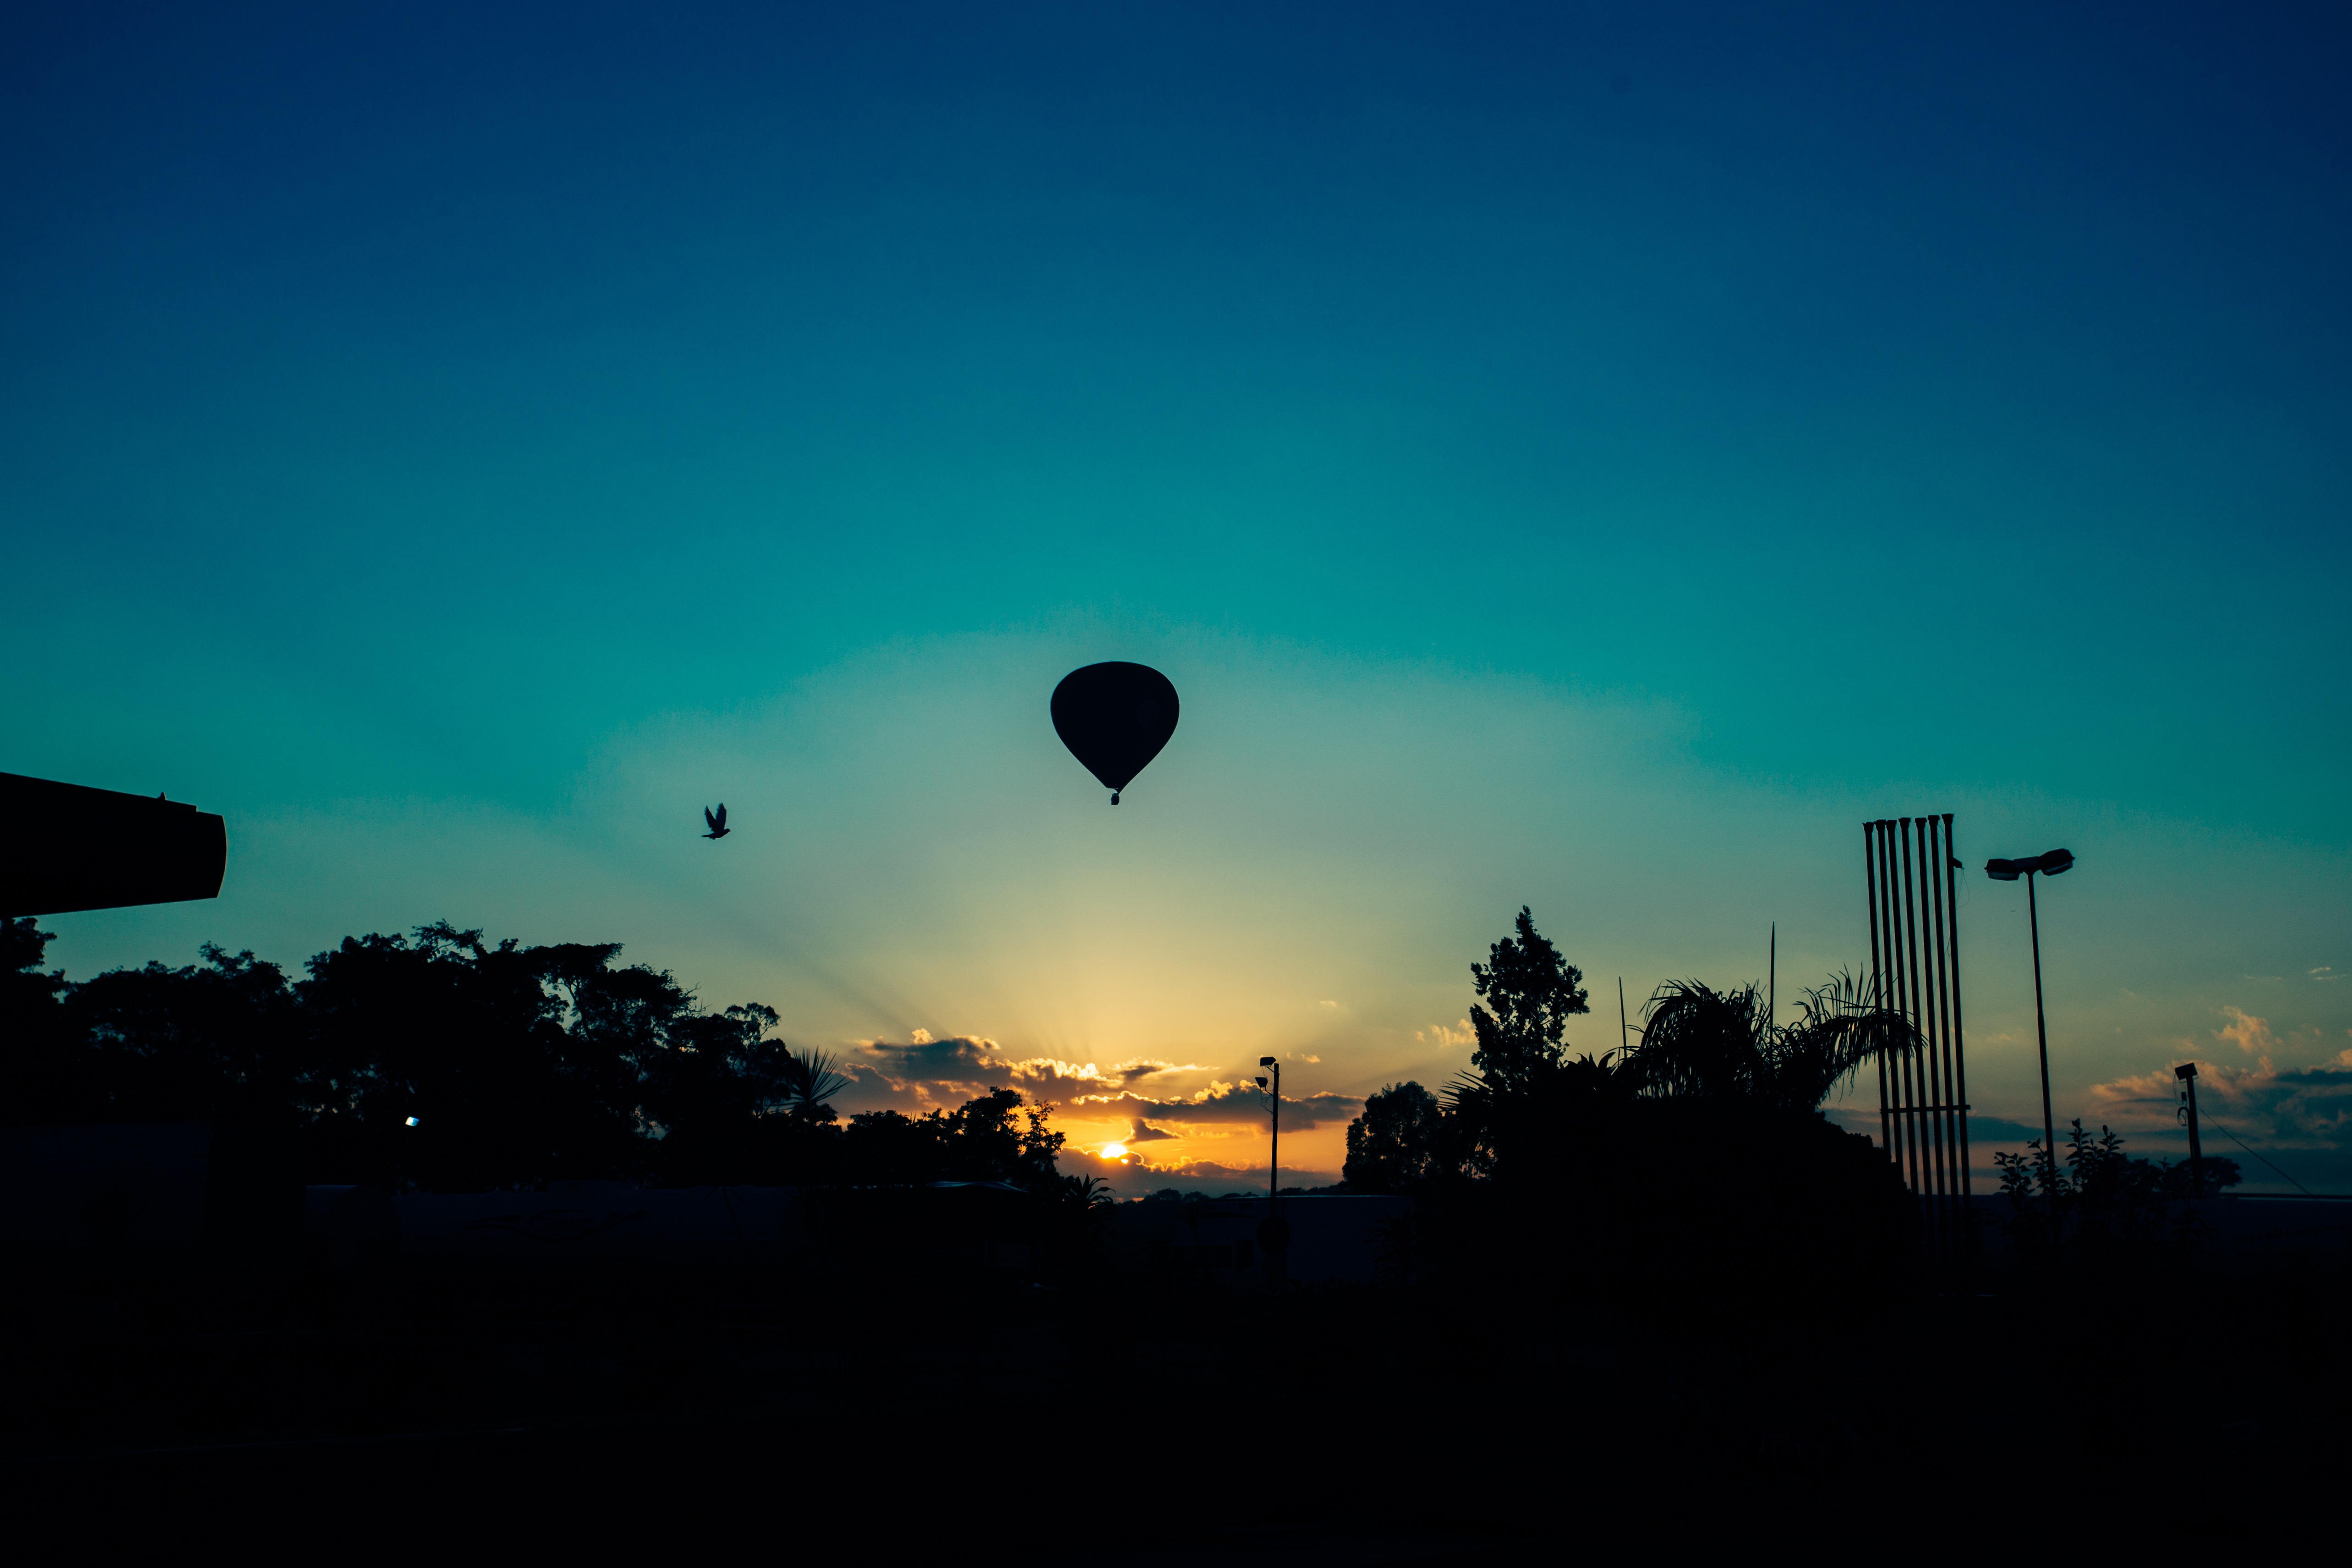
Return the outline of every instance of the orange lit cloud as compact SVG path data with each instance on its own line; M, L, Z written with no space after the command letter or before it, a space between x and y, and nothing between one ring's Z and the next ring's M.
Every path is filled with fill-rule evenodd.
M1073 1104L1092 1113L1113 1114L1192 1126L1240 1124L1263 1126L1269 1117L1263 1092L1249 1083L1213 1082L1207 1088L1183 1099L1152 1099L1129 1092L1083 1096ZM1283 1130L1302 1132L1326 1124L1350 1120L1363 1109L1361 1097L1326 1093L1295 1098L1286 1095L1282 1103Z
M2225 1006L2220 1010L2232 1021L2215 1032L2215 1038L2234 1042L2243 1053L2268 1061L2275 1052L2276 1041L2266 1020L2249 1014L2233 1006Z
M904 1043L876 1039L855 1042L841 1065L853 1082L840 1103L853 1113L888 1108L915 1113L936 1106L951 1106L996 1088L1015 1088L1034 1103L1067 1107L1085 1102L1107 1102L1133 1094L1133 1087L1171 1075L1209 1072L1206 1065L1139 1056L1106 1068L1095 1062L1075 1062L1043 1055L1018 1057L994 1040L978 1036L938 1036L918 1028ZM1113 1113L1123 1117L1150 1113L1122 1109Z
M2340 1150L2352 1145L2352 1049L2320 1065L2284 1071L2274 1069L2267 1060L2255 1066L2200 1062L2199 1100L2203 1115L2260 1145ZM2092 1113L2084 1119L2111 1124L2120 1132L2147 1131L2175 1126L2179 1083L2169 1067L2092 1086Z

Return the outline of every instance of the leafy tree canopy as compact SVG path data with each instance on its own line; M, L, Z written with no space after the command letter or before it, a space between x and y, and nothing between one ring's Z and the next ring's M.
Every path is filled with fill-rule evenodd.
M1443 1172L1445 1132L1443 1108L1438 1100L1416 1082L1385 1087L1366 1099L1363 1113L1347 1129L1347 1156L1342 1177L1349 1191L1365 1194L1412 1194L1431 1190Z
M845 1180L887 1186L950 1178L1054 1185L1063 1135L1010 1088L916 1121L887 1112L841 1127L830 1102L848 1082L834 1060L774 1039L777 1013L756 1003L708 1011L668 973L621 963L619 944L523 945L440 922L410 934L354 936L310 958L299 980L252 955L205 946L199 965L114 970L77 985L40 970L48 936L26 918L0 926L0 1121L16 1124L232 1117L303 1129L314 1179L370 1181L463 1190L587 1176L790 1185ZM1071 1199L1081 1213L1102 1196L1087 1186Z
M1580 968L1566 962L1552 944L1537 932L1527 906L1517 916L1516 934L1492 945L1488 965L1471 965L1475 990L1483 1003L1471 1007L1471 1019L1477 1041L1472 1059L1473 1069L1491 1086L1504 1093L1525 1087L1546 1066L1556 1065L1564 1058L1563 1034L1568 1017L1589 1012Z

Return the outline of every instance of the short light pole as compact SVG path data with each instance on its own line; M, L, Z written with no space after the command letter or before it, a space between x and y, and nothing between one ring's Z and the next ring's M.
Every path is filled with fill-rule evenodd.
M2187 1126L2189 1133L2193 1197L2200 1198L2204 1196L2201 1160L2201 1145L2195 1090L2197 1069L2193 1061L2175 1067L2176 1077L2181 1082L2181 1105L2179 1114Z
M1260 1090L1268 1093L1273 1141L1270 1152L1269 1202L1267 1213L1257 1228L1256 1240L1265 1255L1265 1281L1269 1288L1279 1290L1286 1283L1286 1251L1290 1238L1289 1228L1282 1214L1278 1176L1279 1063L1270 1056L1262 1058L1259 1065L1272 1070L1273 1078L1270 1089L1267 1078L1260 1076L1255 1081Z
M1273 1056L1262 1057L1259 1065L1272 1069L1273 1079L1269 1100L1271 1126L1269 1194L1270 1201L1278 1200L1278 1119L1280 1097L1278 1061ZM1262 1092L1268 1089L1267 1078L1261 1076L1255 1080Z
M2036 874L2055 875L2071 869L2075 860L2069 851L2057 849L2037 857L2017 860L1992 859L1984 867L1989 879L2013 882L2021 876L2027 881L2035 986L2037 1027L2045 1126L2044 1154L2054 1222L2057 1193L2054 1133L2038 939L2038 910L2034 895L2033 879Z

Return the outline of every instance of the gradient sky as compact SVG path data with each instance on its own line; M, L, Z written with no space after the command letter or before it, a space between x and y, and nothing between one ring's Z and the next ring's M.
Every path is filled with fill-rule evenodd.
M1570 1040L1602 1050L1616 983L1759 978L1778 920L1780 993L1865 957L1860 821L1949 810L1969 860L2070 846L2082 862L2042 902L2057 1113L2115 1121L2139 1152L2172 1154L2169 1064L2207 1061L2207 1107L2314 1187L2352 1185L2352 831L2345 810L2352 648L2352 19L2339 5L356 5L119 6L82 2L0 13L0 633L8 661L0 768L189 800L228 817L233 858L217 903L53 917L53 957L76 977L219 941L293 965L346 934L446 919L532 940L617 939L719 1004L767 1001L793 1040L854 1053L865 1103L921 1103L1015 1071L1094 1149L1145 1111L1177 1186L1265 1166L1262 1139L1215 1092L1270 1052L1311 1118L1284 1163L1331 1173L1354 1095L1462 1071L1468 969L1523 903L1587 975L1596 1009ZM1989 1141L2040 1121L2022 889L1974 879L1960 909L1973 1095ZM1155 664L1183 693L1183 726L1117 811L1053 737L1045 697L1068 667L1108 657ZM701 841L699 809L724 799L739 831Z

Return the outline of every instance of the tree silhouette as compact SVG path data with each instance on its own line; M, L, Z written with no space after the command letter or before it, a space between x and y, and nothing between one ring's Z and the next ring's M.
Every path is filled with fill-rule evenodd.
M1477 1042L1472 1057L1473 1070L1493 1089L1507 1093L1527 1087L1545 1067L1558 1064L1564 1057L1562 1040L1567 1018L1589 1011L1580 972L1533 927L1530 910L1524 905L1516 918L1516 936L1493 944L1488 965L1471 965L1475 990L1485 1005L1474 1005L1469 1011Z
M55 935L39 929L35 917L0 918L0 1045L5 1045L5 1058L0 1061L0 1123L16 1124L48 1119L72 1120L72 1111L59 1111L78 1091L79 1057L68 1031L61 997L72 988L61 975L44 971L46 946Z
M1026 1103L1017 1091L1002 1087L981 1095L952 1111L935 1110L917 1119L890 1109L855 1116L845 1129L841 1150L842 1180L857 1186L912 1186L939 1181L1004 1182L1045 1191L1059 1178L1056 1160L1066 1136L1051 1128L1049 1109Z
M1444 1167L1445 1137L1444 1109L1436 1098L1416 1082L1384 1087L1366 1099L1363 1113L1348 1126L1343 1181L1351 1192L1366 1194L1414 1194L1433 1189Z
M1720 993L1694 981L1662 986L1646 1009L1639 1046L1570 1059L1564 1043L1565 1019L1585 1009L1579 972L1540 936L1523 907L1512 936L1493 946L1491 963L1472 967L1482 1004L1472 1015L1480 1043L1470 1071L1447 1089L1433 1168L1445 1201L1434 1237L1445 1258L1436 1274L1477 1298L1480 1312L1524 1334L1570 1311L1598 1309L1715 1334L1759 1299L1793 1312L1863 1311L1905 1272L1915 1219L1908 1194L1870 1139L1843 1131L1818 1113L1820 1100L1884 1045L1916 1040L1904 1022L1842 979L1807 994L1794 1024L1777 1029L1755 987ZM1351 1138L1351 1152L1371 1143L1370 1103Z

